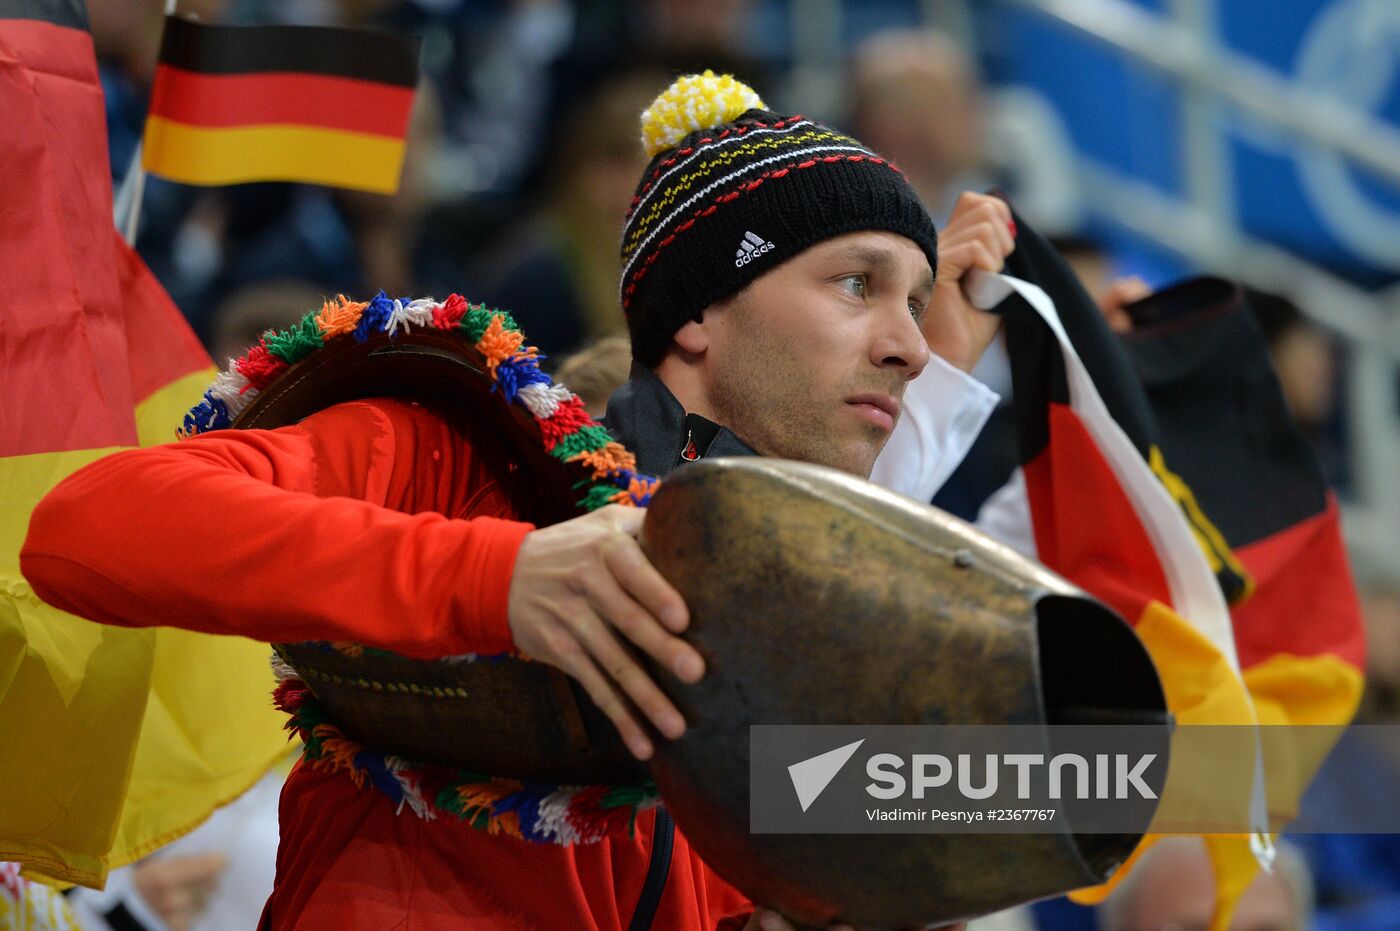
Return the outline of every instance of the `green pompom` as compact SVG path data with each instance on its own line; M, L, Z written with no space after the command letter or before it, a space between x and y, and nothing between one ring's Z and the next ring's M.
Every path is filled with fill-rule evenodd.
M509 313L498 309L488 309L483 305L471 308L462 318L459 324L460 329L464 331L473 344L479 342L494 317L500 315L502 327L506 330L514 332L519 330L518 325Z
M269 331L264 337L269 353L290 365L299 361L323 346L324 342L319 328L316 322L316 312L308 312L297 324L280 331Z
M582 428L560 440L550 452L551 456L565 461L581 453L601 449L614 439L606 428L600 425L590 425Z
M583 510L592 512L610 504L619 491L617 488L602 484L593 486L577 504Z
M600 807L607 808L626 806L637 806L659 795L655 782L650 779L640 784L619 786L611 789L600 801Z

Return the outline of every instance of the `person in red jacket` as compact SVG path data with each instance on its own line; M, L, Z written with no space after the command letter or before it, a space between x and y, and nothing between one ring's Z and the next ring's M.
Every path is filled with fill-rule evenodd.
M21 561L24 573L44 600L100 622L132 626L166 624L271 641L347 641L424 658L519 651L574 675L642 760L654 751L641 718L669 739L684 733L684 719L622 645L628 642L690 683L704 675L703 658L680 636L689 622L684 601L646 560L635 539L644 511L613 506L542 529L517 519L524 474L492 468L497 440L470 416L402 400L380 398L337 404L277 430L221 430L162 447L120 453L83 468L59 485L35 511ZM806 119L772 113L743 84L709 74L680 78L642 117L652 158L626 222L620 295L631 333L637 374L611 401L607 423L651 475L703 456L763 454L821 462L865 477L898 418L905 387L928 367L955 373L939 400L955 413L976 391L958 382L994 336L998 321L970 306L958 284L970 268L998 271L1015 242L1006 205L992 198L964 195L937 246L933 224L902 174L859 142ZM267 928L533 929L786 928L781 917L751 904L700 860L661 808L639 814L634 830L567 846L491 834L449 817L425 818L338 773L302 763L283 788L276 886L263 915Z

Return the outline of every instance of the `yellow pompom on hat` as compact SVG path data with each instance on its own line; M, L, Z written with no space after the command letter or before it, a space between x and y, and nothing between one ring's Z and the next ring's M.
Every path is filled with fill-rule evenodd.
M642 145L649 157L676 146L685 136L694 131L717 127L734 120L750 109L768 109L756 91L729 74L717 75L708 69L702 73L682 76L656 98L641 116Z
M642 144L651 158L626 217L621 246L620 302L627 317L634 359L650 367L664 355L676 331L713 303L733 295L756 278L813 245L843 234L866 230L895 232L916 242L936 269L936 235L932 221L912 188L894 166L854 138L799 115L773 113L752 88L729 75L710 71L678 77L641 115Z

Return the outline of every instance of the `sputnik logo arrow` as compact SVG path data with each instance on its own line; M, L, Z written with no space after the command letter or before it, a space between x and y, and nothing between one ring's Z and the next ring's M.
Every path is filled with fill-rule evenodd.
M825 789L864 742L864 738L850 744L826 752L791 765L788 770L802 810L806 811Z

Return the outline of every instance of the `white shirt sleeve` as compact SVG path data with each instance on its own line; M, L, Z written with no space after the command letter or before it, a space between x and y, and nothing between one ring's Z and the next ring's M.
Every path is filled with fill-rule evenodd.
M908 385L905 393L903 411L894 431L876 461L870 480L926 504L962 461L999 401L999 395L972 377L933 353L924 371Z
M1038 551L1036 546L1024 472L1019 466L1005 485L989 497L979 511L974 524L978 529L1027 557L1038 561Z

